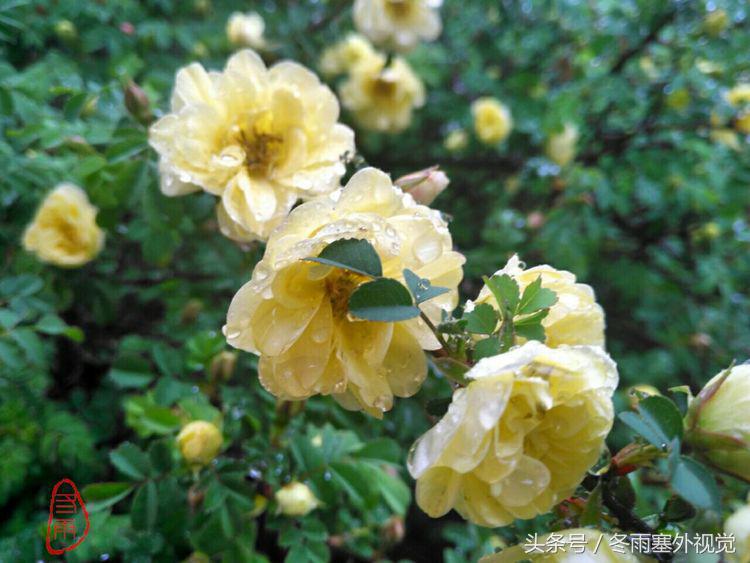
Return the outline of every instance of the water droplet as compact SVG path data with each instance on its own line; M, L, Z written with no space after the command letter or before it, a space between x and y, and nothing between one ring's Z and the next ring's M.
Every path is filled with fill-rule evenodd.
M332 475L330 471L325 471L323 477L325 481L329 481L332 479Z

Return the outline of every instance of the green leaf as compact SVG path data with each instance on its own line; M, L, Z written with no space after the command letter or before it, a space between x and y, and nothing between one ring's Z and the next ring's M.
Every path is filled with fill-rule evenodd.
M683 431L682 416L674 403L665 397L659 396L652 396L639 401L637 408L639 413L625 412L619 415L620 420L653 445L661 449L666 449L673 439L681 440Z
M598 525L600 521L602 512L602 492L603 486L600 480L590 493L583 511L580 517L579 524L584 527L593 526Z
M502 347L500 341L496 336L491 336L476 343L474 350L474 359L477 360L488 357L494 356L500 353Z
M0 311L0 327L1 327L7 330L11 329L17 324L21 321L21 317L14 311L3 307Z
M670 482L673 490L685 500L698 508L706 510L720 510L720 496L717 484L713 476L703 465L692 459L681 455L673 471Z
M131 511L131 523L133 528L137 530L153 530L155 526L158 513L158 493L156 485L153 481L149 480L139 488L133 500Z
M150 472L150 463L146 454L139 448L135 445L129 442L124 442L116 449L110 452L109 456L112 463L118 470L129 477L138 480L144 479Z
M519 326L514 324L515 334L528 340L536 340L542 342L544 342L546 338L544 327L540 324L526 324Z
M150 462L153 468L160 473L165 473L169 472L173 464L172 451L164 440L159 440L152 443L149 448L148 451Z
M467 321L466 330L471 333L478 334L492 334L497 326L498 320L498 313L490 304L478 304L472 311L464 313L463 318Z
M449 289L444 287L432 286L429 280L425 278L421 278L409 269L403 269L404 278L409 289L414 297L416 304L421 303L450 291Z
M81 492L83 498L86 504L87 510L91 513L102 510L115 504L129 495L134 490L134 484L127 482L105 482L91 484L84 487Z
M686 520L695 516L696 512L693 506L681 497L677 496L673 496L667 500L662 511L661 518L664 522L677 522Z
M404 456L400 447L397 442L389 438L378 438L370 441L364 444L355 452L354 456L360 459L368 459L382 461L394 464L399 464L403 462Z
M112 368L109 372L107 376L116 386L122 389L137 388L143 388L149 385L155 376L150 374L142 373L116 368Z
M485 283L495 298L499 306L504 309L508 309L511 313L515 313L519 299L519 288L515 280L506 274L494 275L489 278L484 278Z
M402 284L395 280L386 278L382 278L361 285L351 295L349 301L349 311L356 317L370 321L393 322L419 317L420 311L413 303L411 294Z
M306 260L337 267L371 277L382 277L382 265L379 257L373 246L368 241L361 239L341 239L333 242L324 248L317 257L306 258Z
M52 314L46 314L37 321L36 328L39 332L50 335L58 335L64 333L68 326L59 316Z
M518 307L517 314L528 314L539 310L548 308L555 304L557 297L554 292L541 286L541 274L537 279L526 287L520 300Z

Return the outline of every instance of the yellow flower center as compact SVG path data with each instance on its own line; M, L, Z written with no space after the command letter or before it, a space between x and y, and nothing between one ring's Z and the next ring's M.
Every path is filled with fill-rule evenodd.
M325 281L327 294L331 304L334 318L340 319L346 318L348 311L348 304L350 296L360 285L368 280L366 276L346 270L335 269L327 277Z
M412 14L414 7L414 2L410 0L386 0L385 7L386 12L394 19L406 19Z
M371 80L370 87L373 96L382 99L390 99L395 96L397 89L397 85L395 81L387 77L380 76Z
M258 117L247 127L240 129L237 139L245 154L245 165L251 174L266 174L280 159L283 146L283 137L273 131L273 119L271 113L265 113Z

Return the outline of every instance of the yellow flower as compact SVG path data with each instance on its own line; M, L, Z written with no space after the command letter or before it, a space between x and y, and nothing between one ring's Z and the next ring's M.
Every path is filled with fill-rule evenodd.
M354 22L357 29L377 44L398 50L408 50L416 46L419 41L431 41L437 38L442 30L442 26L438 9L443 0L356 0L353 9Z
M193 421L184 426L177 437L177 444L183 457L189 464L196 465L204 465L210 463L216 456L221 448L223 442L223 438L221 433L215 425L205 421Z
M355 173L345 188L297 207L269 239L263 259L256 267L251 280L240 289L230 305L224 333L232 346L260 355L259 380L269 392L283 399L298 400L317 394L332 395L347 408L361 408L378 417L391 408L394 396L407 397L416 393L426 375L427 365L423 349L436 349L440 346L421 318L398 322L370 322L352 318L347 312L349 295L367 278L357 274L305 261L336 240L350 238L367 239L377 251L386 277L402 279L403 268L407 268L438 286L450 288L450 292L424 303L421 310L433 321L439 321L442 311L451 311L457 303L457 286L462 277L463 256L452 250L452 240L446 224L437 211L415 203L412 197L393 186L389 177L379 170L368 168Z
M305 516L319 506L319 501L308 486L299 482L292 482L279 489L274 495L280 512L285 515L290 516Z
M729 104L735 107L750 103L750 83L740 83L735 86L726 93L726 98Z
M79 267L90 261L102 250L105 235L96 223L97 208L90 203L85 192L74 184L64 183L59 185L47 195L36 212L31 224L27 227L22 240L23 247L37 256L39 260L62 267Z
M267 45L264 37L265 23L262 17L258 14L254 12L245 14L240 12L233 12L227 23L226 32L230 43L236 46L249 47L256 49L262 49Z
M750 134L750 110L744 112L737 116L735 123L735 128L742 133L746 134Z
M163 192L167 195L181 195L200 188L221 198L217 216L223 233L231 238L244 241L267 238L273 228L281 222L298 199L308 199L334 190L345 171L344 156L354 148L353 131L338 122L339 106L335 96L312 72L293 62L283 61L267 69L258 55L250 50L242 50L230 58L223 72L206 72L200 64L194 63L178 71L171 103L172 112L161 118L150 128L150 144L159 152Z
M706 30L710 35L717 36L721 34L727 27L730 21L729 16L725 10L719 9L710 12L705 16L703 24Z
M544 513L573 493L589 469L597 460L613 421L612 395L618 380L616 366L602 348L581 346L551 349L536 341L531 341L504 354L480 360L467 374L470 384L456 391L446 416L416 442L410 453L408 464L411 475L417 480L416 501L430 517L441 517L453 507L465 518L479 525L491 527L505 526L517 518L528 519Z
M550 533L531 539L525 543L508 548L498 553L481 558L479 563L515 563L523 560L542 563L636 563L640 561L654 561L650 558L639 557L626 548L625 554L612 549L613 537L595 529L579 528ZM553 552L551 546L557 546L557 550ZM546 552L549 545L551 552ZM546 551L541 554L539 550Z
M732 368L728 376L723 371L710 380L698 396L692 401L688 410L686 440L698 454L714 467L750 482L750 364L743 364Z
M511 132L513 125L512 117L508 108L497 99L489 97L484 97L476 100L471 107L474 118L474 128L477 135L481 141L487 144L495 144L505 139Z
M563 167L570 163L575 157L579 132L577 127L570 123L566 123L562 131L556 133L550 136L546 144L545 151L547 155L550 159L561 167Z
M494 275L508 275L516 281L521 292L541 275L542 286L556 292L557 302L551 307L548 315L542 322L545 332L547 346L556 347L564 344L573 345L587 345L604 346L604 313L602 307L596 302L593 290L590 286L576 282L575 275L567 271L559 270L547 265L541 265L525 270L517 255L514 255L502 269ZM488 287L483 287L473 304L489 303L497 310L498 304ZM469 302L469 309L474 306Z
M384 58L379 58L353 68L348 78L341 86L340 95L343 106L351 111L358 122L364 128L378 131L395 133L405 129L410 124L413 109L424 105L425 99L424 85L404 59L397 57L386 67Z
M736 151L740 151L741 147L740 140L736 132L731 129L725 128L715 128L711 130L710 137L712 141L728 147Z
M735 553L727 555L728 560L734 563L750 563L750 505L745 505L733 513L726 521L724 525L724 529L725 533L735 536Z
M332 46L325 49L321 58L320 65L321 70L327 77L349 72L360 65L371 65L383 67L385 56L377 52L368 40L359 34L351 33L344 39Z
M451 152L456 152L465 148L468 143L468 135L464 129L458 129L450 132L444 140L444 147Z

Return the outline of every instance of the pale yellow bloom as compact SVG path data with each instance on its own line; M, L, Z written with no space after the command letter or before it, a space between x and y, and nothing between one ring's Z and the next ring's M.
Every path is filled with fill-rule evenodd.
M290 516L305 516L319 506L319 501L308 486L299 482L292 482L279 489L274 495L280 512L285 515Z
M220 450L223 442L223 438L221 432L214 424L204 421L193 421L184 426L177 437L177 445L183 457L189 464L196 465L205 465L212 461L216 456Z
M401 279L404 267L450 291L421 305L422 310L432 321L439 321L441 312L453 310L457 302L457 286L462 277L463 256L452 250L452 240L446 224L438 212L415 203L411 196L394 187L386 173L368 167L356 173L343 189L297 207L269 239L264 256L253 272L252 279L238 291L231 303L224 332L230 345L260 355L259 379L267 390L281 399L298 400L317 394L331 394L347 408L361 408L378 417L391 408L394 396L407 397L417 392L428 371L424 350L440 347L434 336L420 318L397 322L372 322L355 319L348 314L348 300L353 291L367 279L361 275L309 262L305 258L317 256L328 244L340 239L368 239L380 257L385 277Z
M602 348L588 346L549 348L534 340L503 354L480 360L467 374L468 386L455 391L450 407L441 421L418 440L410 453L408 467L416 482L416 501L430 517L441 517L454 507L464 518L482 526L495 527L507 525L517 518L528 519L548 511L572 493L598 458L613 421L612 395L618 382L617 367Z
M181 195L200 188L221 198L217 216L223 233L236 240L265 239L286 216L295 203L336 189L345 170L344 157L354 149L353 131L338 122L339 105L335 96L312 72L293 62L283 61L267 69L258 55L250 50L242 50L230 58L223 72L207 72L200 64L194 63L178 71L171 103L171 112L159 120L150 128L150 143L159 153L163 192L167 195Z
M750 109L738 115L735 124L735 128L739 131L744 134L750 134Z
M38 209L31 223L26 229L22 241L23 247L37 256L39 260L62 267L79 267L92 260L102 250L105 235L96 222L97 208L90 203L85 192L74 184L64 183L59 185L47 195Z
M708 33L714 36L720 35L727 27L731 21L728 14L724 9L718 9L708 13L704 18L704 27Z
M714 394L704 400L700 394L690 404L687 417L689 424L686 439L698 454L715 467L750 482L750 364L742 364L732 368L730 373ZM702 392L716 384L725 372L721 372L709 381Z
M450 132L444 139L444 147L451 152L456 152L465 148L468 143L468 135L464 129L458 129Z
M547 346L556 347L564 344L573 345L587 345L604 346L604 311L596 301L593 289L586 284L576 283L575 275L567 271L559 270L547 265L541 265L525 270L517 255L514 255L502 269L494 275L508 275L516 281L522 294L525 288L541 275L542 287L555 291L558 301L551 307L548 315L542 322L545 332ZM476 304L488 303L497 309L499 305L487 286L483 287L473 305L469 302L469 310Z
M254 12L249 13L233 12L228 20L226 28L227 37L231 44L242 47L250 47L256 49L262 49L267 45L264 37L265 23L263 19L259 14Z
M710 135L711 140L715 142L726 146L736 151L740 151L741 147L740 140L736 132L728 128L715 128L711 130Z
M356 0L353 9L354 22L357 29L377 44L398 50L409 50L415 46L421 41L432 41L438 37L442 29L439 11L442 0Z
M347 73L361 65L375 66L382 68L385 58L383 54L377 52L368 40L359 34L352 33L334 45L325 49L321 58L320 67L323 74L330 76Z
M511 114L508 108L497 99L489 97L484 97L476 100L471 107L474 118L474 128L477 135L482 142L489 144L494 144L504 140L511 132L513 125Z
M735 107L750 103L750 83L740 83L735 86L726 93L726 98L730 105L735 106Z
M577 127L570 123L566 123L561 131L550 136L546 144L545 149L546 155L554 162L560 166L563 167L570 163L576 156L577 144L579 136L579 132Z
M424 85L405 60L396 56L386 68L384 57L370 64L359 65L353 68L348 78L341 86L340 95L343 106L351 111L359 124L366 129L395 133L407 128L411 121L413 109L420 107L425 103Z
M612 546L616 545L611 535L592 529L580 528L563 530L542 535L531 541L505 549L498 553L481 558L479 563L516 563L523 560L527 560L536 563L637 563L641 561L654 561L650 558L637 556L624 546L624 554L614 550ZM539 549L546 551L548 546L554 546L560 548L554 551L539 553Z
M733 513L726 521L724 527L725 533L735 536L735 553L726 555L729 562L736 563L750 563L750 505L745 505Z

